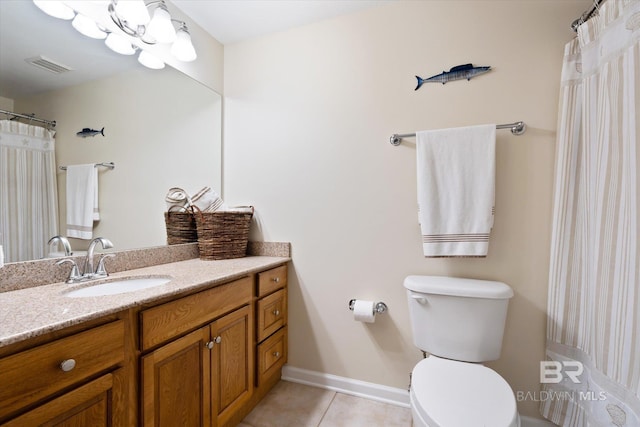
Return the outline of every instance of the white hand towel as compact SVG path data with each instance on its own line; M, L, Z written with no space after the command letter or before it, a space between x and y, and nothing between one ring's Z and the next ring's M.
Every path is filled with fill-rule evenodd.
M91 239L93 234L93 222L99 220L98 199L98 171L94 164L85 164L81 165L69 165L67 168L66 195L67 199L67 236L83 239Z
M226 207L217 192L209 187L204 187L193 196L192 201L195 206L202 212L213 212L220 209L224 210L225 206Z
M493 218L495 191L495 134L496 128L494 124L458 128L416 132L419 219L423 241L424 257L487 256L490 232L493 225Z

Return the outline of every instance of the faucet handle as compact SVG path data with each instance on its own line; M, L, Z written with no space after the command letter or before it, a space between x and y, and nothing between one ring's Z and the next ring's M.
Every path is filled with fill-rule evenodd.
M61 265L67 263L71 263L72 265L69 275L66 281L66 283L75 283L79 278L80 280L81 276L79 273L78 267L74 259L66 258L61 260L60 260L55 263L57 265Z
M104 277L108 276L104 263L106 258L114 258L116 254L102 254L99 260L98 265L95 272L95 276Z

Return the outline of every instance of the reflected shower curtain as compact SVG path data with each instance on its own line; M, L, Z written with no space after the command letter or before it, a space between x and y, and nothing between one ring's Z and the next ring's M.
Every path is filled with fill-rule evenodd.
M555 191L549 284L546 356L563 375L542 376L541 411L545 417L562 426L640 426L640 201L640 152L638 141L640 134L639 104L640 100L640 0L608 0L601 7L598 15L579 27L578 38L566 45L562 75L556 163Z
M47 240L57 234L58 224L58 214L54 132L39 127L7 120L0 120L0 241L3 247L6 262L43 258L48 251Z

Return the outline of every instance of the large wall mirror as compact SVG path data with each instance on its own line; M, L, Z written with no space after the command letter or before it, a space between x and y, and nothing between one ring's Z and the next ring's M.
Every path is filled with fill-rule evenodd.
M83 37L72 29L69 23L46 16L29 1L1 1L0 6L0 67L8 66L9 58L26 69L22 72L0 70L0 108L56 121L55 149L59 222L58 235L66 235L66 173L58 167L79 164L114 162L114 170L100 167L98 175L100 221L95 223L93 237L103 236L111 240L117 250L163 245L166 241L164 220L165 196L170 187L181 187L191 193L206 185L221 191L221 97L216 92L169 66L161 70L151 70L143 67L132 57L121 56L112 52L101 42ZM58 76L24 62L27 57L41 55L69 66L75 70ZM105 134L83 138L76 135L82 128L103 129ZM86 249L88 240L70 239L75 252ZM27 51L16 57L15 48L20 40L28 40ZM50 41L59 37L64 41L57 51ZM42 86L35 80L24 82L22 77L41 77ZM4 247L19 243L3 240ZM91 72L90 67L99 69L100 73ZM23 259L6 259L10 262Z

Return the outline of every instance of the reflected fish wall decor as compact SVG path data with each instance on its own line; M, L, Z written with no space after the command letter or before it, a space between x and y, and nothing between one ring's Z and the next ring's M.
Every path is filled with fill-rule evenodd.
M97 130L89 128L84 128L79 132L75 134L79 137L85 138L91 136L91 137L95 136L99 134L105 137L104 132L104 126L101 130Z

